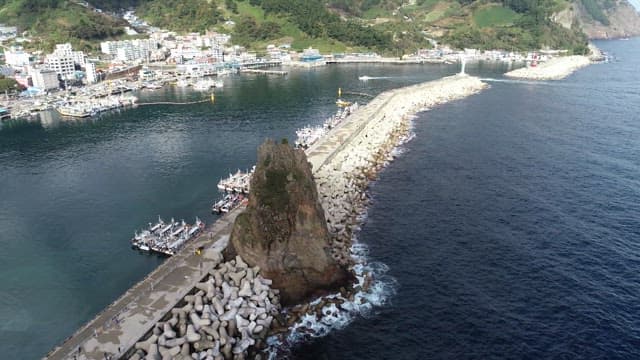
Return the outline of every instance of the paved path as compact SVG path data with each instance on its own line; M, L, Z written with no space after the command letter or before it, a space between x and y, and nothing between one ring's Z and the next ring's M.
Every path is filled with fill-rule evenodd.
M145 278L131 288L92 320L81 328L61 345L52 350L45 359L92 359L105 360L105 353L113 359L118 359L124 354L166 314L212 269L221 261L220 252L226 247L236 216L245 209L239 208L219 219L198 238L191 242L177 254L169 258ZM202 245L205 249L201 255L196 255L195 250Z

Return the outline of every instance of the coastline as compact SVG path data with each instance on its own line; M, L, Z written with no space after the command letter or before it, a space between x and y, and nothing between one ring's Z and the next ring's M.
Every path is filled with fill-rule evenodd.
M212 238L208 233L186 247L174 257L166 261L146 278L136 285L48 354L47 358L72 358L79 347L83 349L77 358L94 358L108 353L118 358L140 358L144 355L188 355L189 345L207 346L215 354L229 359L230 352L247 357L247 350L254 340L259 344L266 335L267 321L275 332L282 331L290 334L302 329L295 321L304 317L321 321L324 315L338 316L339 309L358 312L373 302L368 294L377 286L375 277L364 265L367 261L359 244L352 244L366 209L366 185L391 158L393 149L409 135L411 115L426 108L474 94L487 86L478 79L467 76L453 76L439 80L388 91L381 94L334 129L307 151L316 179L325 179L324 184L317 183L325 212L331 215L332 255L344 264L350 264L358 280L351 290L341 289L341 297L333 296L334 301L319 299L286 312L287 319L283 321L275 315L268 319L266 315L259 331L255 332L256 324L251 328L251 337L244 333L252 325L227 313L242 309L241 304L235 304L249 270L235 264L242 264L241 260L231 260L222 264L219 254L221 245L212 240L227 240L228 220L221 226L220 220L212 225L221 230ZM234 305L222 312L213 313L205 298L211 299L208 284L213 283L224 291L223 282L228 282L227 288ZM268 290L268 280L255 282L259 270L253 270L251 280L255 295L277 300L277 291ZM198 258L192 254L197 241L197 246L205 246L205 252L210 260L198 271ZM177 341L166 342L174 324L185 324L180 338L173 333L173 339L184 338L185 343L177 345ZM180 262L183 270L189 272L188 276L170 276L176 271L168 264ZM203 340L193 341L196 326L203 330L199 332ZM336 176L334 186L327 186L326 176ZM148 308L158 303L163 308L151 313ZM266 305L262 314L270 314L273 309ZM164 273L159 279L147 280L157 273ZM204 317L203 308L209 308L208 317ZM109 321L113 312L119 321ZM334 208L334 204L342 204L342 209ZM325 307L334 309L328 313L324 312ZM203 338L211 333L212 339ZM334 196L335 203L327 199ZM169 299L167 290L173 294ZM217 280L222 275L224 280Z

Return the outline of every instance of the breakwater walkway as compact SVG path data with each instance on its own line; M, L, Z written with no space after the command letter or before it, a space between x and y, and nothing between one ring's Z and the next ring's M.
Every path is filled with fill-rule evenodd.
M341 168L354 165L354 161L342 161L359 157L360 153L350 152L362 145L374 151L377 143L387 141L388 133L409 115L423 109L470 95L486 87L478 78L465 75L456 75L438 80L387 91L379 95L366 105L360 108L337 127L319 140L307 150L308 161L312 164L315 176L325 166L333 162L334 167L327 171L334 171ZM339 154L344 155L334 161Z
M118 359L130 350L141 337L145 334L186 295L193 289L196 283L201 281L221 260L221 251L226 247L235 218L245 209L238 208L224 216L206 229L201 236L191 242L177 254L167 259L150 274L131 288L88 323L81 328L61 345L52 350L45 358L53 360L62 359L96 359L103 360L107 357ZM195 253L198 247L205 247L200 256Z
M222 260L220 253L226 247L236 217L245 208L237 208L207 228L203 234L161 265L144 279L140 281L59 346L46 355L46 359L119 359L130 353L131 348L168 313ZM427 107L473 94L486 86L479 79L467 76L454 76L440 80L389 91L381 94L353 114L306 151L322 194L335 194L333 201L339 202L347 200L344 196L346 190L351 193L347 176L356 167L366 165L371 154L377 151L379 146L389 141L390 133L411 113ZM335 218L339 212L331 211L336 205L323 203L323 207ZM204 248L202 255L197 255L195 249Z

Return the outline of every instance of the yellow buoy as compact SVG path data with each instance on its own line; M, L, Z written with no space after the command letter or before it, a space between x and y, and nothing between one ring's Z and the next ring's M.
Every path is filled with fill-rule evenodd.
M338 96L340 99L342 92L341 88L340 87L338 90Z
M211 94L211 102L214 103L215 101L215 95L213 94Z

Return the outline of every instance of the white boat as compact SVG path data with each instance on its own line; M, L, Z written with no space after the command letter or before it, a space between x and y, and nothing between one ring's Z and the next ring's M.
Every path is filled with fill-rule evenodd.
M150 251L150 249L148 245L140 243L139 245L138 243L138 249L142 250L143 251Z
M83 106L77 105L62 105L64 106L59 106L55 108L57 112L64 116L77 117L81 118L88 117L92 116L94 114L91 109Z
M177 87L182 87L182 88L190 86L190 84L188 80L186 79L181 79L177 81L176 84Z
M360 76L357 78L361 81L367 81L371 79L371 77L367 76Z
M214 87L216 88L220 88L224 87L224 82L220 80L214 82Z

